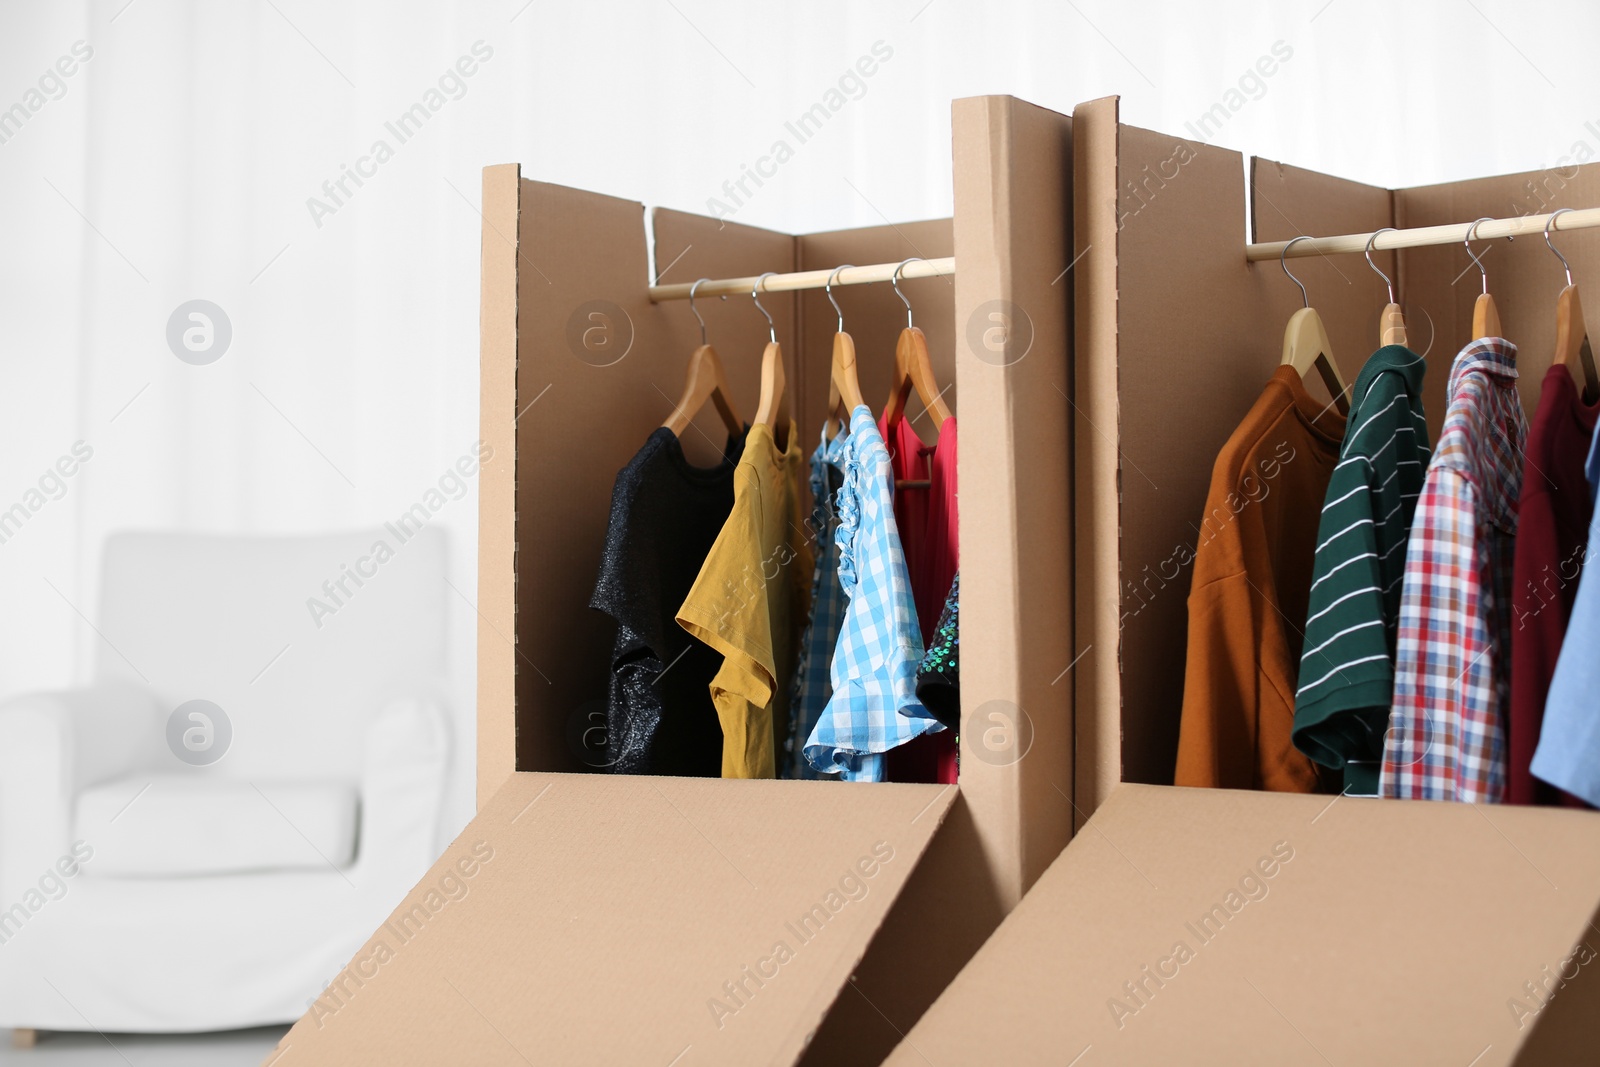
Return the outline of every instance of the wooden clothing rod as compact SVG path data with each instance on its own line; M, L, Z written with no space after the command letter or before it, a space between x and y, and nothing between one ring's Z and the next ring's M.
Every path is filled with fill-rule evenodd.
M822 289L834 274L833 269L788 273L777 273L767 276L761 286L761 293ZM872 265L845 267L833 279L833 286L854 285L890 281L900 263L882 263ZM696 298L711 296L750 296L760 279L756 276L739 278L708 280L700 284L694 294ZM956 272L954 256L927 260L917 259L906 262L899 275L901 280L952 275ZM690 298L693 282L649 286L649 297L653 302Z
M1297 241L1287 252L1287 258L1343 253L1363 253L1371 240L1373 251L1448 244L1463 244L1470 230L1474 241L1542 233L1551 219L1556 218L1551 233L1600 226L1600 208L1585 208L1554 213L1485 220L1481 224L1467 223L1406 229L1391 229L1378 232L1375 241L1373 233L1320 237ZM1289 241L1246 244L1246 259L1250 261L1276 260L1282 255Z

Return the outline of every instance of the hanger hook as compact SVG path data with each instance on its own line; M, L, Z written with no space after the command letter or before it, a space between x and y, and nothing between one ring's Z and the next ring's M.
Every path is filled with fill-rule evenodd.
M892 286L906 308L907 312L907 327L911 328L913 324L912 308L910 303L898 286L898 280L905 266L911 262L916 261L927 262L921 257L911 257L898 264L891 276L891 282Z
M691 311L699 323L702 346L708 345L706 324L695 306L695 294L698 286L710 280L706 278L699 278L691 286L689 301Z
M752 299L758 309L769 322L769 340L776 345L775 323L772 317L762 305L759 300L759 293L763 290L765 279L770 276L774 276L777 272L763 272L758 278L752 289Z
M831 288L842 269L853 268L854 264L845 264L837 267L831 273L825 285L825 294L838 315L838 323L837 332L843 333L843 323L842 310L836 300L832 297Z
M1571 287L1573 283L1571 268L1565 256L1556 248L1551 240L1551 232L1555 227L1556 219L1561 214L1575 209L1568 207L1559 209L1551 214L1544 229L1544 236L1548 246L1561 262L1565 270L1567 286Z
M1392 281L1385 273L1374 264L1371 255L1375 241L1382 232L1398 231L1396 227L1383 227L1373 233L1366 246L1365 253L1366 259L1369 265L1384 281L1387 287L1389 303L1393 304L1397 303Z
M1493 217L1483 217L1474 221L1469 227L1464 242L1470 258L1479 269L1482 277L1482 293L1488 295L1487 278L1487 272L1480 256L1474 253L1471 247L1471 241L1475 236L1478 226L1484 221L1493 221Z
M1298 286L1302 294L1303 306L1309 308L1309 300L1306 288L1300 280L1288 270L1286 263L1287 252L1297 241L1310 239L1309 236L1302 235L1294 238L1286 243L1280 254L1280 264L1286 276Z

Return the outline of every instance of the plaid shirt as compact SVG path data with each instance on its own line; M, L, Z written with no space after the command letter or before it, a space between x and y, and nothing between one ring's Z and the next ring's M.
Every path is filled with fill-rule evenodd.
M843 621L846 599L839 572L840 550L834 533L837 523L833 495L842 472L846 448L843 430L829 443L824 426L822 439L811 457L810 485L813 501L810 535L816 544L811 601L811 615L803 635L790 708L790 727L783 777L798 779L835 778L835 774L818 772L805 757L803 747L832 695L831 661Z
M915 696L915 679L923 648L907 565L893 514L890 456L869 409L864 405L851 412L851 428L843 450L844 483L836 498L840 577L849 600L832 661L832 695L804 747L804 755L818 771L838 773L850 781L883 781L887 775L884 753L924 733L945 729L927 714Z
M1508 772L1504 712L1508 705L1513 546L1527 425L1517 390L1516 347L1501 338L1486 338L1471 343L1456 358L1449 379L1449 407L1410 531L1403 582L1392 715L1385 745L1379 793L1387 797L1497 803L1504 798Z

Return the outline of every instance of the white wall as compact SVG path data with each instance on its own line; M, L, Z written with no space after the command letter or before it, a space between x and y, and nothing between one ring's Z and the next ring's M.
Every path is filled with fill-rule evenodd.
M722 4L699 0L329 4L307 0L99 0L87 4L10 2L0 9L0 110L19 102L51 65L83 40L94 54L0 149L0 511L16 502L78 438L94 447L94 459L0 548L0 695L81 681L91 660L97 554L106 531L129 526L260 533L321 530L381 522L411 505L477 438L478 183L483 164L520 160L529 176L701 212L784 138L796 151L737 207L738 220L800 231L947 215L951 209L949 102L955 96L1007 92L1062 111L1091 96L1122 93L1124 121L1182 135L1276 45L1292 52L1208 140L1380 185L1407 185L1557 164L1578 143L1600 147L1600 67L1592 58L1600 8L1580 3L1306 1L1210 3L897 0L882 3ZM450 662L463 735L455 821L470 812L476 487L437 516L451 543ZM234 325L232 348L212 366L189 366L169 352L164 331L174 307L196 297L220 304ZM406 144L385 129L478 42L493 53ZM799 145L786 129L875 47L891 54L814 137ZM333 212L315 220L306 202L383 138L395 154Z

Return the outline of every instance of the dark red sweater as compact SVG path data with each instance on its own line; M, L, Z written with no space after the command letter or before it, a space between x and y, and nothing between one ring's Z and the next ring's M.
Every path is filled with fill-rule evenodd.
M1551 366L1543 382L1538 406L1526 443L1523 489L1519 500L1513 576L1512 661L1509 724L1510 781L1508 799L1511 803L1589 805L1531 776L1530 763L1538 743L1547 694L1568 625L1586 552L1592 500L1584 468L1600 405L1585 405L1567 368Z

